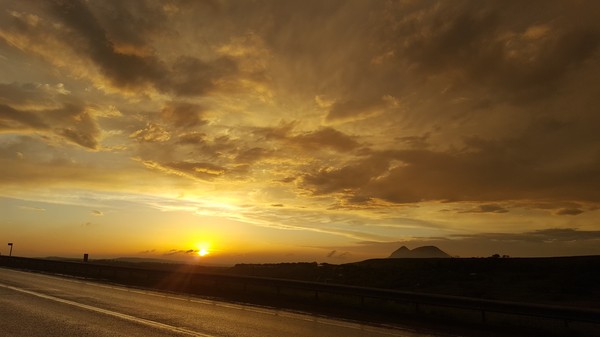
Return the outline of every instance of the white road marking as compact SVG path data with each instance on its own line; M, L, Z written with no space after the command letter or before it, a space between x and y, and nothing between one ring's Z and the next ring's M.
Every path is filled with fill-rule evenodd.
M177 327L162 323L125 314L88 305L60 298L32 291L11 286L2 284L0 282L0 287L27 294L41 298L69 305L95 312L142 324L156 328L174 332L186 334L191 336L204 337L216 337L213 335L206 334L180 327Z

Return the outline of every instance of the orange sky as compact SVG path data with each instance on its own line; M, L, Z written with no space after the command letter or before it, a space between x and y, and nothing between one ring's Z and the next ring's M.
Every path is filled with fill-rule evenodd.
M400 246L436 245L454 256L539 256L600 254L600 112L600 29L598 1L452 1L55 1L33 2L0 0L0 250L6 255L10 241L16 256L80 256L85 252L94 257L132 256L192 260L207 263L310 261L340 263L387 256ZM208 249L209 255L197 256L200 249Z

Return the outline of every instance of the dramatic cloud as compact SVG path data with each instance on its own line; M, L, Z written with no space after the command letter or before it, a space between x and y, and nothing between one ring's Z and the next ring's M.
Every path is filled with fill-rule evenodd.
M293 132L297 123L282 123L276 127L265 127L256 129L253 133L262 137L266 140L276 140L285 142L289 146L297 146L312 151L327 148L342 152L354 150L360 146L359 142L353 137L331 127L326 127L311 131L305 132Z
M197 127L203 125L208 122L202 119L203 107L194 104L184 103L171 103L163 109L161 114L164 120L172 123L174 126L182 128L190 128Z
M101 72L119 87L136 87L158 82L165 76L166 66L153 55L143 56L123 53L116 50L114 43L110 40L105 31L87 5L79 1L56 1L49 4L52 11L60 21L70 29L63 34L62 38L78 42L77 52L83 54L88 57L99 67Z
M467 201L524 200L539 198L548 198L556 200L577 200L593 202L600 202L599 187L591 177L600 173L596 161L573 167L566 167L559 171L546 164L546 158L518 158L520 149L514 148L518 144L489 144L462 151L442 152L423 150L392 151L373 154L358 161L339 168L324 168L303 177L306 186L317 194L337 192L344 192L352 196L374 197L397 203L411 203L430 200L451 201ZM520 145L527 146L527 142Z
M408 61L418 66L421 71L433 75L454 73L455 80L468 81L488 86L506 95L509 100L518 100L538 98L556 89L559 81L594 55L600 43L600 33L596 24L585 19L575 25L570 21L568 25L562 26L565 16L559 19L553 18L554 3L549 10L541 13L540 17L548 17L548 24L532 23L528 25L518 21L512 22L507 18L519 10L515 4L489 3L472 6L472 3L465 2L461 4L441 4L437 7L418 10L413 15L399 21L394 31L403 34L405 38L392 52L399 57L406 57ZM528 14L519 12L519 16Z
M246 163L250 164L255 162L261 159L269 156L271 154L266 150L262 148L256 147L241 152L236 156L235 161L241 163Z
M336 101L330 108L326 118L330 121L341 120L360 117L367 117L370 115L384 110L385 105L383 100L376 99L374 100L368 100L360 101L350 100L338 102Z
M116 1L55 0L40 2L0 0L0 196L22 201L0 204L1 212L11 216L0 225L29 223L31 213L13 211L24 204L47 209L49 223L59 223L57 214L73 214L73 223L85 223L91 214L107 223L92 229L128 233L126 242L151 243L158 253L214 231L214 237L230 237L231 227L279 254L288 246L325 259L373 257L355 241L397 242L401 240L447 242L458 255L468 255L457 242L483 254L485 244L501 252L517 241L519 254L531 256L537 247L551 256L546 242L560 242L561 252L588 253L600 210L600 122L598 90L600 83L600 2L584 0L566 3L561 1L364 1L356 0L302 1ZM129 217L142 217L159 209L142 231ZM183 234L168 243L156 243L166 230ZM38 232L41 222L22 227L28 233ZM107 200L88 200L94 193L108 193ZM570 232L551 231L546 228L579 228ZM59 213L51 205L67 200ZM578 242L559 239L574 235ZM136 245L134 253L149 249Z
M346 151L353 150L360 145L352 138L339 131L332 128L324 128L319 130L294 136L290 141L310 149L318 149L324 147L328 147L340 151Z
M206 94L217 87L217 83L237 73L236 62L226 57L219 57L209 60L204 60L188 55L182 55L166 62L157 55L146 34L156 34L167 19L168 14L164 7L143 4L139 8L123 5L117 5L111 2L92 6L85 2L74 0L72 1L51 1L38 6L47 10L44 19L34 13L29 15L16 11L10 11L12 18L6 22L5 39L33 52L43 54L56 63L66 67L64 60L56 60L60 53L42 48L68 48L77 58L76 67L92 63L100 74L113 86L130 91L152 89L177 96L196 96ZM135 30L131 25L137 21L143 29ZM72 69L77 72L90 73L90 70ZM30 43L40 43L40 48L31 46ZM153 16L157 22L149 21Z
M58 94L47 86L30 84L22 85L14 83L0 86L0 130L9 131L36 131L44 133L50 133L60 136L66 140L89 149L97 149L100 131L95 120L90 114L85 106L79 103L71 103L65 94Z

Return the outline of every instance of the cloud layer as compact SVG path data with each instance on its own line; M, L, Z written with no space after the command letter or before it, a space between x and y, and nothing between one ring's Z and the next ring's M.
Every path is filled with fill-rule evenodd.
M295 229L357 239L369 237L396 243L399 237L440 236L513 231L523 225L531 238L550 227L589 230L599 225L591 220L600 207L600 115L597 110L600 81L600 5L594 1L495 2L491 1L425 2L310 1L288 2L139 1L135 5L118 1L91 2L72 0L40 3L1 1L0 26L0 184L24 199L42 189L83 189L212 199L246 210L233 217L259 227Z

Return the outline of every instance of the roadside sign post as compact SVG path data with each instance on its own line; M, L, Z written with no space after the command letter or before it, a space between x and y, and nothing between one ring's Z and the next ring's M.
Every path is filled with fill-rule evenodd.
M8 246L10 246L9 256L12 256L13 243L8 243Z

